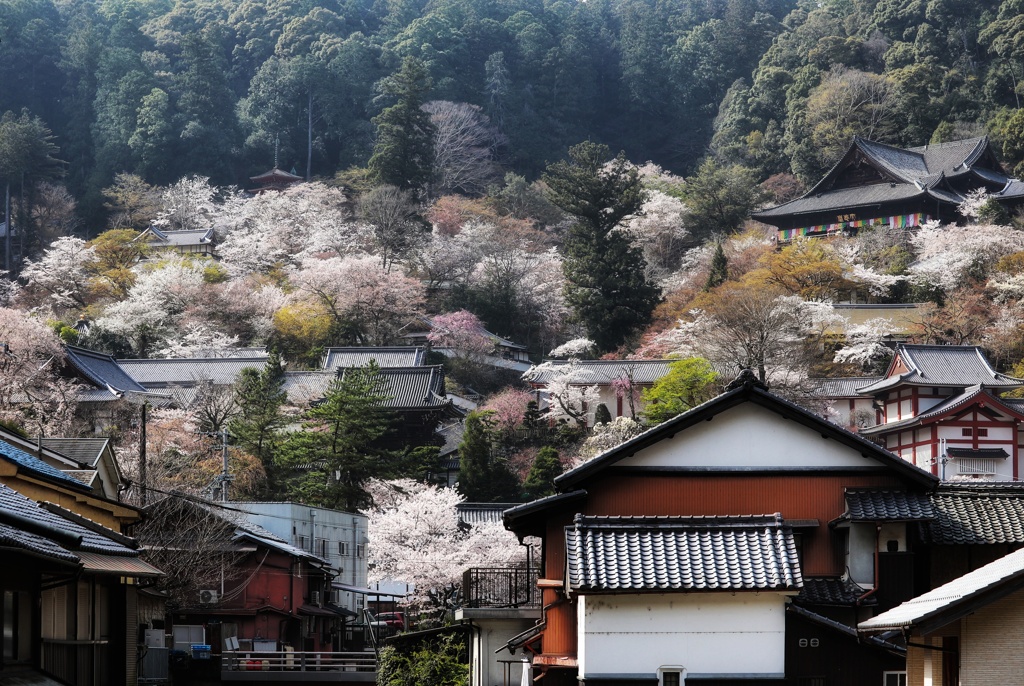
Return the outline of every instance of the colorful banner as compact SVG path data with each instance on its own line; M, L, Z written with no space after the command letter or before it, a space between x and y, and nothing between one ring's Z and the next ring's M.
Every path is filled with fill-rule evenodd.
M847 229L856 229L875 226L888 226L894 228L907 228L920 226L930 218L921 212L913 214L855 220L805 227L794 229L779 230L779 242L787 242L799 237L816 237L836 235Z

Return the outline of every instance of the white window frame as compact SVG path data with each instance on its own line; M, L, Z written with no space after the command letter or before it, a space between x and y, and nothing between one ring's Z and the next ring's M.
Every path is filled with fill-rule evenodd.
M898 686L907 686L908 683L907 678L907 671L893 670L891 671L883 671L883 682L882 686L888 686L888 676L897 676ZM898 678L902 676L902 680Z
M657 671L658 681L658 686L665 686L665 674L674 674L679 676L679 686L683 686L685 684L686 674L686 669L680 665L664 665L659 667Z

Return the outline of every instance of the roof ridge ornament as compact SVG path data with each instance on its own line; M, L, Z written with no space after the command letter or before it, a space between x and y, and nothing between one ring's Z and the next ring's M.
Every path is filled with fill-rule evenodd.
M726 391L732 391L741 388L758 388L764 391L769 391L768 386L755 375L751 368L745 366L733 381L728 384Z

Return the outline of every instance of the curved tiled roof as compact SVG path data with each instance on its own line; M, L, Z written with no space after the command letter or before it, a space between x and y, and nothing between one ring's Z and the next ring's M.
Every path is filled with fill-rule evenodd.
M36 457L24 451L5 441L0 440L0 456L14 463L19 467L60 482L80 488L82 484L76 479Z
M976 486L951 483L942 486L930 496L936 516L934 520L920 524L922 536L926 542L937 545L992 544L1024 544L1024 483L1006 484L980 484Z
M122 368L120 364L110 355L74 346L65 346L65 358L68 363L93 385L102 390L112 390L116 392L134 391L139 392L146 392L145 388Z
M325 349L322 366L325 371L333 371L339 368L359 367L367 365L370 361L374 361L380 367L411 367L424 365L425 349L417 346L394 346L390 347L330 347Z
M268 359L268 355L239 358L175 358L153 359L127 359L117 361L121 368L135 380L148 387L156 387L175 384L191 384L206 380L219 384L226 385L234 383L239 373L244 369L263 369Z
M910 521L929 520L935 518L935 512L931 502L926 494L900 491L869 489L847 489L845 495L847 510L842 519L853 521L867 521L871 522L888 521Z
M609 592L723 590L797 590L803 585L792 529L777 515L706 517L606 517L577 515L572 526L566 528L566 540L569 589L578 592Z
M898 375L890 374L879 381L858 389L864 394L880 392L903 384L938 387L958 387L965 388L978 385L988 388L1011 389L1024 385L1024 381L998 372L994 369L979 346L958 346L901 344L897 346L893 365L900 359L909 371Z
M809 578L805 577L799 594L793 601L804 605L849 606L857 604L859 599L869 590L861 587L848 578L825 578L819 577ZM877 600L874 596L870 596L860 603L866 605L877 605Z

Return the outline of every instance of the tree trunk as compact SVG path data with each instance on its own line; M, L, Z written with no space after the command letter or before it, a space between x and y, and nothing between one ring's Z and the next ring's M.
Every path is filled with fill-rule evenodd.
M312 127L313 123L312 108L312 87L308 92L307 115L307 161L305 179L308 183L311 179L311 167L312 145Z
M5 201L5 251L4 266L5 270L9 275L11 267L11 262L10 255L11 251L10 198L10 181L8 180L6 184Z

